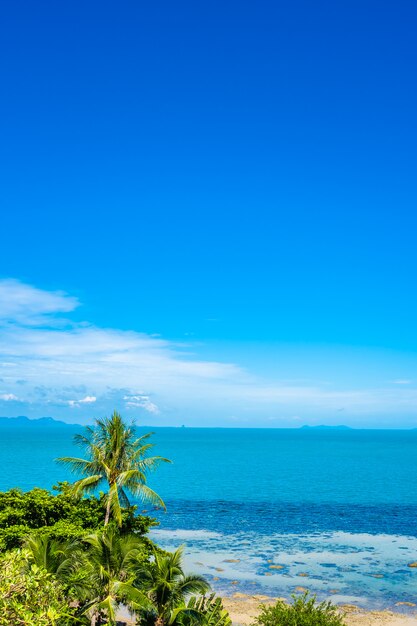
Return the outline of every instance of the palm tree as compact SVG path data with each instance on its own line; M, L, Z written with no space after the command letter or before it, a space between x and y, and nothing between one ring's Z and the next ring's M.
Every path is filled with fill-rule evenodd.
M45 535L29 535L24 545L25 550L24 555L28 567L35 565L41 570L45 570L54 580L59 582L64 590L70 607L79 609L86 600L90 598L91 592L91 570L88 566L85 553L83 552L81 543L77 540L71 541L60 541ZM80 609L73 617L77 624L84 624L86 619L79 615Z
M34 564L52 574L62 582L73 572L76 565L76 557L79 546L74 541L73 543L60 541L51 538L47 535L29 535L26 540L24 546L27 551L27 560L29 564Z
M75 472L84 476L72 485L72 491L75 496L93 492L102 485L107 483L105 526L109 523L110 511L120 526L122 522L122 508L130 505L127 492L133 495L165 509L165 505L161 497L146 485L147 472L154 470L162 462L171 462L167 459L159 456L147 457L147 452L155 445L147 442L152 433L146 434L137 438L133 426L128 426L115 410L111 418L97 419L94 427L87 426L85 435L75 435L74 440L77 445L84 449L87 458L64 457L57 460L67 465Z
M135 576L133 564L140 562L142 558L143 541L135 534L120 535L116 528L111 525L101 531L90 535L84 539L87 546L86 559L89 574L90 594L90 600L84 606L83 613L91 615L91 623L98 626L104 623L113 626L116 622L117 609L122 604L132 610L145 609L149 608L149 602L144 593L134 586Z
M153 562L137 569L137 584L144 588L146 594L152 605L151 609L144 612L142 622L156 626L177 626L185 615L195 618L197 622L203 621L204 616L199 610L193 607L187 606L186 601L192 594L204 594L211 588L203 577L193 574L185 575L182 565L183 548L179 547L174 553L161 553L155 549Z

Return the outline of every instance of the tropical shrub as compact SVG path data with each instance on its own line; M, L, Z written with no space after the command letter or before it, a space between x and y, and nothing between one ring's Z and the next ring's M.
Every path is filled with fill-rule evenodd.
M261 605L261 612L254 622L254 626L343 626L344 622L337 607L329 602L317 603L316 596L310 596L307 591L303 596L292 596L293 600L292 604L288 604L280 600L272 607Z
M74 626L89 623L84 620L77 619L74 608L69 607L64 590L56 579L44 569L35 564L27 565L27 554L23 551L12 551L0 558L0 626Z

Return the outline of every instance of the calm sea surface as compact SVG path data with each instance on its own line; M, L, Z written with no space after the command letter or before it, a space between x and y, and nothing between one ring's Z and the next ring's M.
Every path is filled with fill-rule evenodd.
M161 526L152 533L157 541L169 549L185 543L187 566L210 578L214 588L222 593L248 592L285 596L308 588L321 597L331 597L336 602L351 602L367 607L409 608L400 602L417 602L417 568L409 568L407 564L417 560L417 431L379 431L292 429L217 429L157 428L154 436L155 452L173 459L173 464L161 467L149 480L150 486L158 491L167 504L167 513L155 512ZM0 431L0 490L18 486L25 490L37 486L49 488L59 480L71 479L66 470L54 463L54 457L74 454L71 438L80 428L54 426L28 430L9 429Z

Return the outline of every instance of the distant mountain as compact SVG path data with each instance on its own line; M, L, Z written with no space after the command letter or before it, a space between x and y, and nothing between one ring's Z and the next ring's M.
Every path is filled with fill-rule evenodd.
M25 416L20 416L16 417L0 417L0 429L15 428L28 429L26 428L35 429L48 427L57 428L79 427L79 425L66 423L52 418L53 417L43 417L35 419L30 419Z
M317 425L313 426L309 425L305 425L301 427L301 429L305 429L324 430L352 430L352 428L348 426L344 425L334 425L336 426L330 425Z

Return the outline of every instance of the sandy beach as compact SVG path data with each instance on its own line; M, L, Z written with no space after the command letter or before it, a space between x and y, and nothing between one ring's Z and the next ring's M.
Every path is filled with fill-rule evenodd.
M345 623L349 626L417 626L417 607L407 606L413 613L405 615L399 612L395 612L386 610L382 611L367 611L353 605L341 605L340 609L343 614ZM224 608L228 611L232 620L233 626L250 626L258 614L260 605L273 605L277 599L262 595L249 595L241 593L236 593L232 596L222 598ZM122 611L119 615L120 623L127 626L134 626L135 622L130 620Z
M390 611L365 611L353 605L343 605L340 607L345 617L345 621L348 626L417 626L417 609L415 614L407 615ZM228 610L234 626L248 626L252 624L259 611L259 605L264 604L271 605L275 603L276 599L267 596L257 595L252 596L239 593L233 595L235 596L223 598L224 607Z

